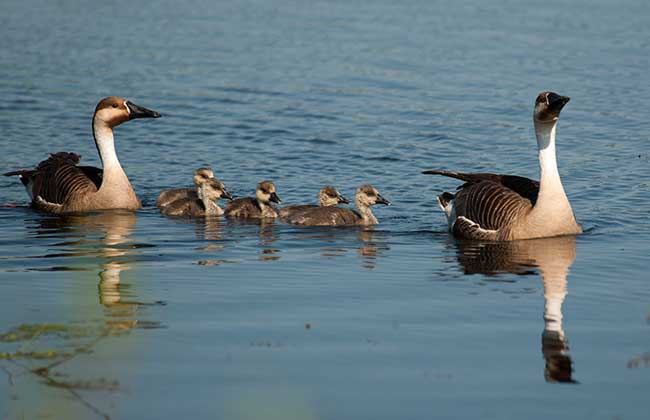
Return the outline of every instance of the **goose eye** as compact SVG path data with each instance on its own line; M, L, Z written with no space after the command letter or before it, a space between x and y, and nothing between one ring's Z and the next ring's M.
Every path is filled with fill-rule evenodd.
M112 105L113 108L117 108L118 106L118 104L114 103Z

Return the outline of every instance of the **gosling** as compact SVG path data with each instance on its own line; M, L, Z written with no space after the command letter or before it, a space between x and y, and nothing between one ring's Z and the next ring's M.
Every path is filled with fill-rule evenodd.
M196 218L201 217L219 216L225 213L218 205L216 200L224 198L232 201L232 196L218 179L214 178L210 178L199 185L196 189L195 193L198 198L192 198L187 196L174 201L161 209L162 214L169 216L192 217Z
M199 186L206 181L215 177L212 169L208 167L200 167L194 171L193 181L195 188L180 188L163 191L160 193L156 202L156 206L161 209L175 201L186 198L193 199L198 199L197 191Z
M249 197L232 200L226 207L225 214L227 217L236 218L260 219L271 218L278 218L278 213L271 203L282 203L276 192L275 185L270 181L262 181L257 186L255 197Z
M326 186L320 190L318 196L319 206L324 207L335 206L340 203L349 204L349 200L342 196L338 190L331 186ZM308 205L300 205L286 206L280 209L278 213L280 218L284 220L296 217L300 213L306 210L317 208L317 205L310 204Z
M378 204L390 205L390 202L381 195L373 186L366 184L358 188L355 195L355 201L358 211L347 208L331 207L317 207L301 212L294 217L291 217L284 221L293 224L311 226L319 226L374 225L379 223L371 210L371 206Z

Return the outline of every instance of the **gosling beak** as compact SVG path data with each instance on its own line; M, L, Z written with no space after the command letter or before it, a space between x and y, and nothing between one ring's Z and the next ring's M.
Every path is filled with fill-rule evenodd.
M391 204L390 201L389 201L382 196L380 195L378 195L376 200L376 204L380 204L389 205Z
M340 195L339 194L338 199L339 203L349 204L350 203L349 200L344 197Z
M129 115L129 119L146 118L158 118L162 115L157 112L140 106L133 103L129 101L126 101L126 104L130 111Z
M548 100L549 106L548 104L549 111L554 112L559 114L562 109L568 103L570 99L568 96L561 96L555 93L551 92L548 96Z
M230 192L224 189L222 192L222 194L221 198L224 198L229 200L233 200L233 197Z
M270 201L274 202L275 203L280 204L281 202L280 198L278 196L275 192L272 192L270 195Z

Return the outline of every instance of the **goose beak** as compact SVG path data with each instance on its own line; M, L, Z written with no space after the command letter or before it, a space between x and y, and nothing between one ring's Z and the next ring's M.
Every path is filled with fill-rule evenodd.
M350 203L348 199L340 195L339 195L338 199L339 203L349 204Z
M390 205L391 204L389 200L385 199L383 196L379 195L378 194L376 201L377 205L378 204Z
M275 192L272 192L270 195L270 201L274 202L275 203L280 204L281 202L280 198L278 196Z
M157 112L140 106L133 103L129 101L126 101L126 104L130 111L129 115L129 119L144 118L158 118L162 115Z
M233 198L232 194L228 191L224 189L222 192L222 194L221 198L224 198L229 200L233 200Z
M568 102L571 99L567 96L561 96L552 92L548 96L548 101L549 105L548 106L550 111L553 112L559 113Z

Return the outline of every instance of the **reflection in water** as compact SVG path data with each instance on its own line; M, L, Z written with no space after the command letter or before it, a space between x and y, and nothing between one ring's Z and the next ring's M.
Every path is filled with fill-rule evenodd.
M375 269L378 257L382 255L386 251L390 249L389 245L378 243L375 237L376 233L373 226L369 226L358 232L357 238L362 244L358 249L358 254L361 258L363 267L370 269Z
M58 217L46 216L37 218L37 224L27 227L44 241L55 239L60 242L50 243L49 248L55 247L58 251L34 258L45 258L49 266L38 270L65 270L83 273L85 271L98 272L89 268L99 266L98 301L106 309L107 321L98 325L93 322L82 322L22 325L0 334L0 344L21 343L17 351L5 354L15 370L2 369L11 377L28 377L27 373L37 376L41 382L53 388L65 390L84 407L100 417L109 418L109 416L87 400L81 392L87 390L116 391L119 387L118 381L105 379L81 380L71 377L68 368L64 373L57 368L64 364L68 364L79 355L91 353L107 338L123 335L134 328L157 328L159 323L137 320L138 310L144 303L129 300L128 286L121 284L121 273L131 268L141 247L148 245L136 244L131 237L137 218L132 212L109 211L93 214ZM57 266L52 265L61 258L65 258L65 264ZM47 346L48 351L44 352L38 347Z
M481 273L489 275L501 273L533 274L535 266L539 268L544 288L544 316L545 326L542 335L542 353L546 362L544 376L547 382L556 382L575 383L572 377L572 360L568 352L569 348L562 325L562 307L567 291L567 275L576 255L575 236L560 237L520 241L492 243L484 243L464 241L458 244L458 260L466 273Z

